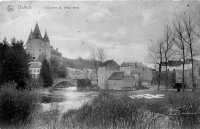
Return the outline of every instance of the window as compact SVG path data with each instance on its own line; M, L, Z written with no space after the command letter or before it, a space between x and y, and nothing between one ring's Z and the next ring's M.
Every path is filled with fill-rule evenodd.
M41 49L39 49L39 52L41 52Z
M40 46L42 46L42 43L40 41Z

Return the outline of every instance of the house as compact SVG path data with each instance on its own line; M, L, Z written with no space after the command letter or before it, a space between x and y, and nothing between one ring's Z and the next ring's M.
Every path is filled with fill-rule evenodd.
M66 68L68 73L68 77L72 79L83 79L87 78L83 71L80 69L72 68L68 67Z
M124 71L126 76L127 74L129 76L133 70L138 69L140 69L144 67L142 63L135 62L133 63L127 63L123 62L120 67L120 71Z
M43 65L39 62L30 62L29 65L29 70L32 78L36 79L39 78L40 74L41 65Z
M150 82L153 80L153 70L151 68L145 67L144 67L141 72L141 78L143 81Z
M120 70L119 67L119 65L113 60L109 60L105 62L104 62L101 67L98 68L98 73L97 71L98 79L98 87L101 89L107 89L108 87L108 79L112 74L112 73Z
M130 75L134 77L137 82L140 78L141 74L141 73L142 72L138 71L134 70L133 72L132 70Z
M125 63L124 61L120 67L120 71L126 72L125 73L125 75L128 76L132 76L138 81L139 78L144 81L146 81L151 82L153 78L153 73L152 69L147 67L141 63L136 63L138 62L132 63Z
M184 61L178 60L169 60L167 64L167 70L169 71L182 70L183 64L182 66L183 62ZM185 67L184 65L185 69L191 69L192 65L190 60L188 58L185 62ZM161 71L166 71L166 62L162 62L161 67Z
M136 81L133 76L125 76L125 72L113 72L112 74L108 79L108 89L118 90L129 89L134 89L136 86Z

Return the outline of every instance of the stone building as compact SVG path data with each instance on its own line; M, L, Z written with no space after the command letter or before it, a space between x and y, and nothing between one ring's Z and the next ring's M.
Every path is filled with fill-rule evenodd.
M131 90L135 89L137 85L137 81L135 80L133 76L125 76L125 72L113 72L113 73L108 79L108 89L119 90L123 90L127 89Z
M58 48L54 49L54 47L52 46L50 46L50 54L51 58L54 58L59 61L59 64L63 64L63 60L62 53L58 51Z
M27 51L31 56L34 62L35 61L39 61L39 59L41 56L45 56L46 59L49 60L51 55L50 50L50 41L46 31L45 29L45 33L43 37L42 36L37 22L34 29L34 31L32 31L32 28L30 33L28 39L26 43L26 49Z
M120 67L120 71L126 72L125 73L125 75L128 76L134 76L134 77L137 81L139 78L143 81L146 81L151 82L153 77L153 74L152 69L147 67L141 63L136 63L138 62L132 63L126 63L124 62Z
M113 60L109 60L105 62L104 62L101 67L98 68L98 73L97 71L98 75L98 87L101 89L108 89L108 78L114 73L112 72L116 72L120 70L119 67L119 65Z
M43 65L39 62L30 62L29 65L29 69L31 77L36 79L39 78L40 74L41 65Z

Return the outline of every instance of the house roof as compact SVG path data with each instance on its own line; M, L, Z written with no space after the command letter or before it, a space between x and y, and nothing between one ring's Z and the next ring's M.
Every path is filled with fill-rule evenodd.
M104 62L103 61L103 66L106 66L110 64L114 64L119 65L113 60L108 60Z
M128 63L123 62L121 65L121 67L126 67L130 66L139 67L144 67L144 65L143 64L138 62Z
M104 62L103 62L102 66L109 67L114 67L112 66L116 67L119 67L119 65L113 60L108 60Z
M110 80L122 80L124 77L125 72L113 72L113 74L107 79Z
M30 62L29 68L41 68L41 63L39 62Z

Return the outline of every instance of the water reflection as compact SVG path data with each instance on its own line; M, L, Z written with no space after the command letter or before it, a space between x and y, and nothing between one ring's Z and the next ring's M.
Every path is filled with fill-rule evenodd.
M80 107L82 105L90 100L95 96L97 96L98 92L92 91L79 91L78 92L77 87L71 87L67 88L62 88L56 89L48 93L43 99L43 103L42 103L44 111L45 110L49 110L51 106L52 103L58 103L59 106L61 111L65 111L69 109L72 109Z

